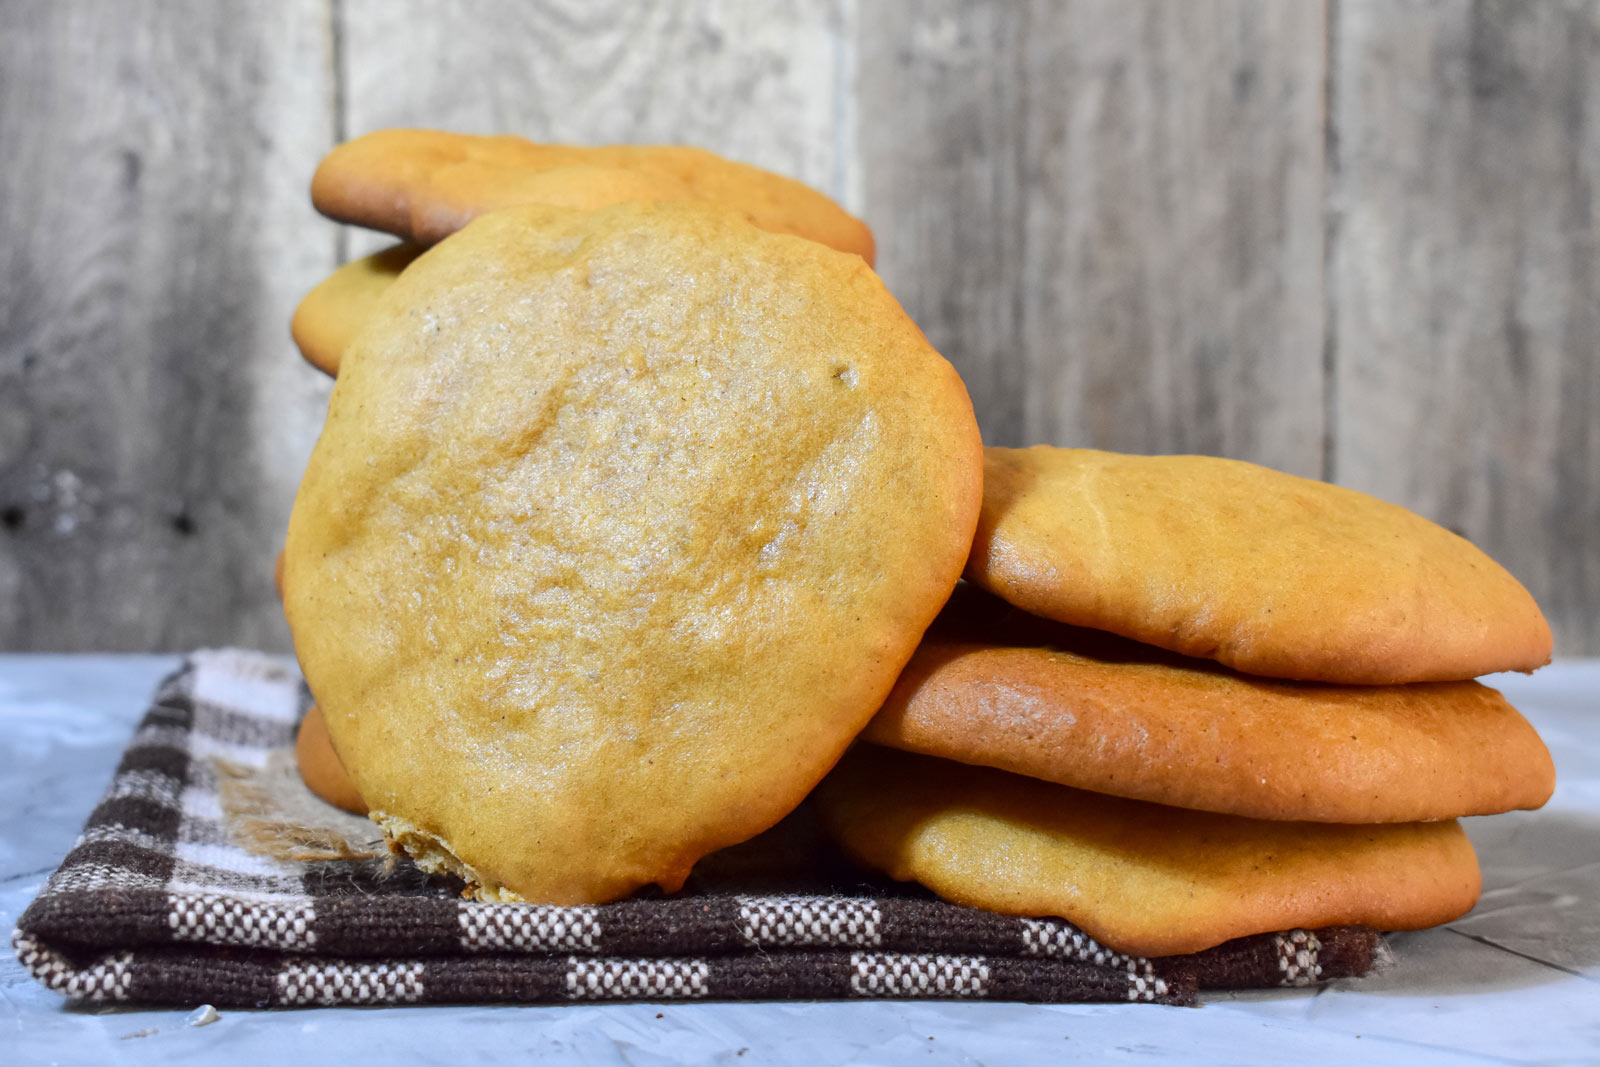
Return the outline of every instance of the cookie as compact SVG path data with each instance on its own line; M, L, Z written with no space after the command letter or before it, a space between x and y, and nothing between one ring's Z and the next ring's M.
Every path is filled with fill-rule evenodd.
M423 250L419 245L401 243L378 253L346 263L317 285L298 305L291 322L291 335L306 360L329 375L337 376L340 357L358 330L366 323L379 299L399 275Z
M1167 807L1074 789L1000 771L862 745L852 751L816 792L823 820L854 860L899 880L917 881L953 902L1008 914L1064 917L1104 944L1125 953L1153 956L1199 951L1236 937L1278 930L1352 924L1390 930L1425 928L1455 919L1474 906L1481 884L1476 857L1464 832L1454 821L1369 826L1256 820Z
M685 888L695 893L827 891L858 873L824 832L814 810L805 803L769 829L751 839L701 858L692 872ZM321 799L356 815L367 815L367 808L360 799L328 737L320 709L313 705L303 720L296 740L296 762L305 785Z
M986 449L984 506L966 577L1031 613L1075 625L1101 629L1190 656L1214 659L1245 673L1290 679L1366 685L1467 679L1501 670L1534 670L1551 658L1551 631L1531 596L1513 577L1470 542L1410 512L1354 491L1232 460L1197 456L1138 456L1041 446L1029 449Z
M296 738L295 757L303 782L312 793L330 804L357 815L366 815L369 810L352 783L329 737L324 719L319 708L314 704L302 720Z
M1265 819L1361 823L1430 821L1542 806L1554 790L1554 768L1548 751L1530 724L1496 691L1471 681L1385 686L1346 686L1278 681L1243 675L1209 661L1186 658L1098 631L1075 628L1037 618L963 585L936 621L862 738L878 744L1005 770L1074 787L1168 805Z
M676 890L700 855L751 837L795 808L877 709L958 578L981 502L981 443L965 388L862 260L703 206L625 204L588 213L528 206L487 214L418 259L396 280L346 354L289 523L283 587L296 652L350 776L388 836L429 868L461 874L480 898L575 904L617 899L648 883Z
M588 210L626 201L708 203L736 211L764 230L804 237L873 261L874 243L870 230L824 195L796 181L694 148L671 146L578 146L537 144L515 136L478 136L427 130L389 128L338 145L319 165L312 182L312 204L333 219L385 231L424 245L435 243L481 214L509 206L534 203Z

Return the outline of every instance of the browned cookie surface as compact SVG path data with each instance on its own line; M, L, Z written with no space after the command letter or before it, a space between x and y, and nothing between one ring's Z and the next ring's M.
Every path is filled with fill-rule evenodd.
M1482 880L1468 837L1455 822L1361 825L1264 821L1167 807L1077 790L1004 772L859 744L819 788L816 800L825 822L854 859L898 879L917 881L950 901L1009 914L1064 917L1107 946L1129 953L1154 956L1198 951L1241 935L1348 923L1390 930L1425 928L1455 919L1474 906Z
M380 229L422 244L433 244L483 213L523 203L589 209L630 201L707 203L738 212L764 230L801 236L873 261L874 245L870 230L821 193L798 182L694 148L674 146L580 146L539 144L514 136L479 136L427 130L393 129L374 132L339 145L324 159L313 178L312 197L317 209L338 220Z
M1354 491L1232 460L1197 456L1141 456L1042 446L1026 449L986 448L984 510L966 572L970 580L1033 614L1117 634L1191 656L1212 658L1247 674L1363 685L1468 679L1503 670L1533 670L1550 660L1551 631L1531 596L1510 574L1465 539L1401 508Z
M1015 772L1084 789L1171 805L1269 819L1364 823L1433 820L1538 807L1552 795L1555 771L1548 751L1529 723L1494 690L1471 681L1385 686L1347 686L1267 680L1095 631L1040 620L964 585L945 608L863 737L880 744Z

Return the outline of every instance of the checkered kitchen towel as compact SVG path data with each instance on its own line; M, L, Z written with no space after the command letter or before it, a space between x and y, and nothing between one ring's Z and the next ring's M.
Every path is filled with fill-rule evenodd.
M1197 988L1303 985L1367 972L1379 943L1372 931L1345 927L1242 939L1194 956L1146 960L1113 953L1064 921L1008 918L934 900L858 873L836 881L832 890L738 893L725 889L575 908L488 903L461 900L458 887L347 844L283 858L283 849L262 849L259 819L243 819L235 802L239 795L260 795L274 780L303 793L305 821L351 819L306 795L292 770L292 739L308 700L303 684L290 661L242 651L198 652L162 684L81 838L21 918L13 944L33 977L75 1000L261 1006L621 1000L883 998L886 997L1193 1004ZM256 776L255 794L233 787Z

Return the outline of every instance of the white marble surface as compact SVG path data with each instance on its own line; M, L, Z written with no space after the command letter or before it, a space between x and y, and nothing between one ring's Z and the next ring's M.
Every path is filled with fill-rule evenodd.
M1443 929L1393 937L1394 963L1385 974L1320 990L1208 996L1201 1010L1122 1006L1035 1006L1004 1003L893 1003L708 1004L228 1011L205 1028L187 1026L184 1011L76 1010L26 977L8 952L0 966L0 1063L228 1062L237 1066L290 1062L487 1063L507 1059L579 1064L757 1063L814 1066L825 1063L1005 1064L1036 1061L1235 1063L1283 1060L1377 1064L1480 1063L1592 1063L1600 1061L1600 661L1568 661L1529 677L1509 676L1495 681L1538 727L1555 755L1561 784L1546 809L1467 822L1484 864L1485 894L1475 912ZM156 680L176 664L175 657L0 656L0 919L7 931L69 846L98 798Z

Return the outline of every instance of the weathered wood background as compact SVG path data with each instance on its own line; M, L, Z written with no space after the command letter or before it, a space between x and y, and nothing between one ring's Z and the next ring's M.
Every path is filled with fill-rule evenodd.
M874 225L886 281L967 379L988 441L1225 454L1333 480L1403 503L1472 537L1528 584L1556 623L1559 655L1600 652L1600 2L1037 0L820 0L641 3L380 0L164 1L0 0L0 648L167 650L222 643L288 647L269 575L299 474L321 421L328 384L293 353L285 324L298 297L341 260L378 243L317 218L304 192L317 158L339 139L388 125L419 125L577 141L687 142L794 175L831 193Z

